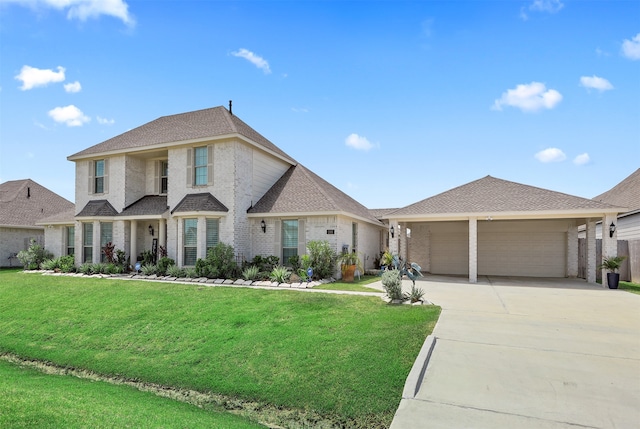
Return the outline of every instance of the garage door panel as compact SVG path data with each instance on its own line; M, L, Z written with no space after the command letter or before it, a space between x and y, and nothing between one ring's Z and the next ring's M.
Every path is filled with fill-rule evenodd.
M468 242L468 234L456 233L432 233L430 238L431 248L431 273L436 274L468 275L468 267L469 266L468 251L469 247Z
M480 233L478 239L478 274L485 275L526 276L549 277L564 277L566 272L566 234L561 232L532 232L486 233Z

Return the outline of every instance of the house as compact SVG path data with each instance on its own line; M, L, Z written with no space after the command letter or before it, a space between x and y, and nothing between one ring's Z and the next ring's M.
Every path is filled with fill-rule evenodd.
M595 247L595 223L602 220L607 225L616 219L617 214L627 210L619 206L486 176L477 180L383 215L396 232L390 242L390 249L421 266L424 271L436 274L461 275L468 276L470 282L476 282L479 275L551 277L578 277L578 226L586 223L587 247L587 282L595 282L597 265ZM605 236L603 246L607 255L616 255L616 234L611 237ZM405 233L411 230L410 237Z
M621 270L621 279L632 281L636 283L640 283L640 168L609 190L593 198L594 200L618 206L627 207L627 211L618 214L616 224L616 234L622 245L626 247L624 254L628 256ZM596 227L596 236L599 240L602 237L601 230L602 223L598 223ZM607 229L611 225L605 223Z
M104 257L100 249L109 241L125 252L133 264L144 251L158 254L162 250L181 267L194 266L197 259L206 257L207 250L220 241L233 246L239 260L249 260L256 256L277 255L285 265L289 257L306 253L306 243L312 240L327 240L336 251L357 251L370 267L374 259L366 257L379 253L386 229L366 208L303 166L224 107L206 109L162 117L67 157L76 165L76 211L74 219L76 264L101 261Z
M39 245L44 245L45 226L39 225L38 221L49 216L53 216L66 211L73 210L74 204L30 179L3 182L0 186L0 266L4 267L21 265L16 257L17 253L28 248L31 240L35 240Z

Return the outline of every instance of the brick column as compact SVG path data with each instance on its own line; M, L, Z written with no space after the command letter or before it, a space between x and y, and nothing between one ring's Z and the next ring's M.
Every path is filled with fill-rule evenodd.
M587 219L586 228L586 251L587 255L586 274L586 279L588 283L596 283L596 271L597 267L596 260L596 248L595 225L595 221L592 219Z
M612 237L610 237L609 226L612 223L617 226L617 219L615 215L608 214L603 217L601 231L602 229L602 259L617 256L617 229L614 233ZM605 269L601 270L603 288L604 287L608 288L607 275L608 271ZM598 265L603 261L597 261Z
M469 219L469 283L477 283L477 278L478 274L477 265L478 258L477 251L477 218L473 217Z
M566 273L567 277L574 278L578 277L578 228L574 221L569 224L567 235L567 250Z

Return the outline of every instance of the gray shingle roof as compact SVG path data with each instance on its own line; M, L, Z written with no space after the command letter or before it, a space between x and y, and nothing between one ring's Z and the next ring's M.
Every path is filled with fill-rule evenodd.
M60 224L74 224L75 208L68 210L40 219L37 223L37 225Z
M74 204L62 197L30 179L8 181L0 184L0 225L25 226L35 226L37 221L43 218L62 212L69 210L73 210Z
M628 208L631 211L635 211L640 209L640 168L611 189L593 198L594 200L610 204Z
M167 200L167 196L161 196L147 195L125 208L119 215L120 216L159 215L160 215L168 210Z
M376 218L378 219L382 219L387 214L395 211L399 209L397 208L380 208L376 209L369 209L370 213Z
M196 139L213 138L228 135L238 134L279 155L290 162L296 162L279 148L245 123L235 115L230 114L226 108L220 106L212 108L161 117L110 139L69 156L68 159L79 158L109 152L117 152L138 149L142 149L147 146L167 144L167 146L180 142Z
M199 193L195 194L188 194L179 202L171 213L188 212L194 212L198 211L205 212L228 212L228 208L217 199L211 193Z
M385 217L397 217L407 215L413 215L447 213L477 213L551 211L589 210L598 209L606 210L616 207L605 203L522 184L487 176L477 180L407 206L389 214Z
M88 202L85 206L77 215L79 217L103 217L116 216L118 213L116 209L106 200L93 200Z
M249 209L247 213L273 213L286 214L317 212L326 212L333 213L344 212L370 221L376 224L380 223L367 208L300 164L292 166L267 192L253 207Z

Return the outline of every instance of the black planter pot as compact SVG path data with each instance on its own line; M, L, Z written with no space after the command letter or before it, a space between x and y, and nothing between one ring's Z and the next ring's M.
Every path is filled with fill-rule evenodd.
M618 273L607 273L607 281L609 289L618 289L620 274Z

